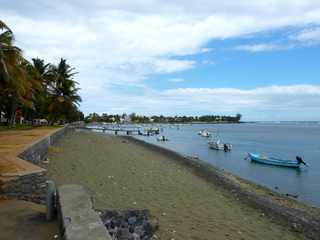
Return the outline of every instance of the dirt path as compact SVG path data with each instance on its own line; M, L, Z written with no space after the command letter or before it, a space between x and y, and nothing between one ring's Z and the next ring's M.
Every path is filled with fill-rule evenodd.
M304 239L298 233L290 231L288 227L276 224L260 212L238 201L227 192L195 175L188 169L177 162L162 154L133 142L125 141L120 138L89 133L75 133L64 138L57 146L58 150L50 155L49 174L58 184L77 183L86 186L96 198L95 207L100 208L149 208L153 216L159 220L160 228L157 234L163 239L179 239L183 240L190 239L222 239L276 239Z

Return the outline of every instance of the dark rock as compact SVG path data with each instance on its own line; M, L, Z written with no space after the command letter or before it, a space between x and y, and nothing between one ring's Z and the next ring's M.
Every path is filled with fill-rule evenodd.
M138 210L134 209L122 210L115 209L111 210L99 210L99 214L105 226L108 230L110 234L114 239L123 240L147 240L154 239L152 237L158 228L158 222L154 220L150 220L150 215L148 209Z
M135 223L136 223L137 219L135 216L130 217L128 219L128 223L131 225Z
M134 233L132 234L133 240L140 240L141 239L139 235L136 233Z
M144 231L143 226L136 226L134 230L134 232L140 236L143 236L144 235Z
M129 232L128 228L121 228L117 233L117 238L120 240L128 240L132 238L133 238L131 233Z

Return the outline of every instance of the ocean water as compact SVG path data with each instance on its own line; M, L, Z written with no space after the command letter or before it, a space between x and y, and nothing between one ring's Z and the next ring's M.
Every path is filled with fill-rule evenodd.
M298 196L297 200L301 201L310 205L320 207L320 124L317 122L283 122L279 123L267 122L262 122L258 123L228 124L198 124L164 125L160 126L164 130L160 133L168 138L169 142L158 142L155 136L146 137L144 136L136 136L140 139L175 151L187 156L196 156L200 159L209 163L216 167L257 183L284 194L290 194ZM274 156L289 159L295 159L296 155L301 156L309 165L309 167L304 167L300 170L253 163L249 160L244 160L248 152L257 153L265 153ZM202 137L197 134L201 129L206 129L211 132L217 133L224 142L232 143L233 147L232 152L217 151L208 148L208 139Z

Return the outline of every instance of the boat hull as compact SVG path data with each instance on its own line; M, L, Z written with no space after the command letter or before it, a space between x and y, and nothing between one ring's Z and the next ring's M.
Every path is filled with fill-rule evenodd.
M283 160L279 159L262 157L261 155L257 154L255 154L249 153L249 157L251 160L253 162L270 165L284 167L295 168L299 168L300 166L301 165L296 162L291 160Z
M209 148L216 150L224 150L224 148L223 144L213 144L215 143L211 144L209 142Z
M202 130L198 132L198 136L199 135L203 137L206 137L207 138L211 136L211 133L206 130Z
M208 145L209 143L209 148L211 149L218 150L231 151L232 147L232 145L227 143L226 146L227 144L227 149L225 149L225 144L220 142L221 143L215 142L209 142Z

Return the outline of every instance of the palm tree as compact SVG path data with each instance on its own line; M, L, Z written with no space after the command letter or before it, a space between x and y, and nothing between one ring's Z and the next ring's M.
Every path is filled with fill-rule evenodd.
M20 54L20 50L12 45L13 39L13 34L11 30L5 23L0 20L0 31L1 29L0 38L0 83L3 84L9 81L9 68L13 66L15 63L17 54ZM2 90L5 88L1 88Z
M74 68L67 64L65 59L61 59L57 66L52 66L50 72L51 72L53 81L50 85L49 91L51 96L51 99L49 107L49 113L50 119L52 123L58 120L66 120L71 113L78 109L77 107L81 101L81 97L78 94L79 88L77 88L78 82L74 81L73 77L76 73Z
M34 101L34 109L25 111L26 115L30 118L47 118L48 116L49 98L48 88L49 88L52 81L52 75L50 71L51 66L50 63L45 63L44 59L36 58L32 58L32 66L34 71L31 71L31 73L41 84L41 90L35 92Z
M32 58L32 60L33 66L38 73L40 78L42 79L43 87L47 89L48 85L51 83L52 79L52 75L50 71L50 63L45 64L45 62L43 59L37 58Z
M22 52L18 47L14 46L14 35L12 31L4 22L0 20L0 113L4 112L9 121L10 125L14 124L17 110L21 110L24 116L44 118L48 116L53 122L57 120L72 120L82 116L78 108L81 99L78 93L77 82L72 78L76 73L72 67L66 63L66 59L61 59L58 65L45 64L44 60L37 58L32 59L32 65L23 57Z
M13 45L14 40L14 36L12 31L5 23L0 20L0 89L0 107L6 114L9 119L10 117L10 124L14 123L16 111L20 104L24 105L22 106L32 107L32 103L30 100L30 95L32 97L33 89L37 84L32 80L28 74L29 63L23 58L22 51L17 47Z

